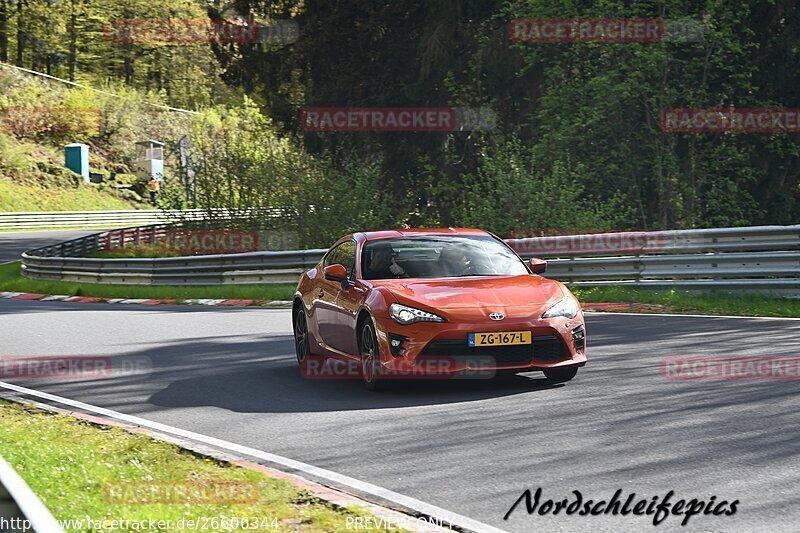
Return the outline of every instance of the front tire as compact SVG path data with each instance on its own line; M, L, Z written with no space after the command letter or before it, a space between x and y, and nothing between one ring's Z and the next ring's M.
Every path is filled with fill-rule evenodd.
M362 369L361 373L363 382L367 390L374 391L382 389L386 381L380 378L380 352L375 333L374 328L371 322L367 321L361 328L360 335L359 351L360 351Z
M295 342L296 355L298 364L302 366L310 356L310 344L309 339L307 318L304 310L301 304L296 310L293 319L293 326Z
M556 367L543 370L545 377L550 381L554 383L563 383L569 381L575 377L578 371L578 367Z

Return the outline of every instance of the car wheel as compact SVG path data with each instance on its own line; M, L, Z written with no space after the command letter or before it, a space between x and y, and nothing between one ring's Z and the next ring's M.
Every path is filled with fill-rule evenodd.
M544 374L549 381L556 383L561 383L566 382L574 378L578 371L578 367L555 367L543 371Z
M297 360L299 364L303 364L310 355L310 346L306 315L304 310L301 305L296 311L293 322L294 335Z
M366 322L361 329L359 346L362 370L362 379L366 388L371 391L380 390L385 382L379 378L380 363L379 358L379 349L373 326L370 322Z

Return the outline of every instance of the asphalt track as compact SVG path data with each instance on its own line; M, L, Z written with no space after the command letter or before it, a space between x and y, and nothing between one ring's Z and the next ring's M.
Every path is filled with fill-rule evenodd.
M6 262L19 260L21 255L24 251L65 241L79 238L91 234L103 231L102 229L95 229L91 230L67 230L11 232L0 232L0 264Z
M665 379L658 370L661 357L680 355L796 355L800 346L800 321L758 319L590 314L587 321L590 361L575 380L563 386L547 386L536 372L504 382L469 380L403 383L386 393L370 393L351 380L301 380L295 365L288 310L111 305L0 300L0 356L83 355L150 362L150 371L87 381L17 378L6 381L259 449L355 477L510 531L640 531L652 528L652 516L529 516L521 505L506 522L502 517L526 488L542 487L544 499L562 500L578 489L585 499L609 499L617 489L648 499L674 490L676 499L741 500L735 516L696 516L683 528L680 517L669 516L657 531L796 531L800 518L798 381L680 381Z

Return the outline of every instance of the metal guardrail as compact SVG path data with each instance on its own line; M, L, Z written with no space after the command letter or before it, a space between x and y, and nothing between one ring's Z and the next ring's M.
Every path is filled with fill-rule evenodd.
M0 531L16 532L31 531L38 533L63 533L63 530L44 505L11 466L0 456Z
M6 230L21 229L36 229L52 227L112 227L153 224L170 220L176 214L182 212L153 210L130 211L122 210L121 211L31 212L0 213L0 229ZM187 214L192 217L192 212Z
M178 220L204 220L210 212L216 217L237 216L242 213L223 209L153 210L68 211L50 212L22 212L0 213L0 230L11 230L36 229L60 227L100 227L113 228L126 226L143 225L166 223ZM268 210L277 213L279 210Z
M29 278L97 283L152 285L209 285L242 283L261 284L296 283L304 269L314 267L326 250L299 250L297 251L259 252L165 258L102 259L98 258L38 257L23 254L23 275Z
M505 240L523 257L561 258L568 257L607 256L636 256L656 254L685 254L800 250L800 225L785 226L763 226L685 230L616 232L537 237Z
M28 278L94 283L152 285L274 284L296 283L303 271L316 265L326 249L307 250L239 253L155 258L118 258L112 259L83 257L94 252L110 248L117 249L132 245L157 242L171 226L162 224L149 226L118 229L102 232L22 253L22 274Z
M800 293L800 225L652 232L627 232L507 240L524 257L534 256L548 258L547 276L580 287L612 285L631 285L640 287L739 290L743 289L772 290L793 294ZM22 274L29 278L99 283L162 285L258 284L296 283L301 272L317 263L325 250L268 251L234 254L144 259L104 259L79 257L103 248L109 239L109 231L26 252L23 256ZM112 242L146 242L167 226L162 225L115 231Z

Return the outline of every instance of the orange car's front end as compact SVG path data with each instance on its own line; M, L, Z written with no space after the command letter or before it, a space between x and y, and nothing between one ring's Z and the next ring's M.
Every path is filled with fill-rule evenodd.
M562 368L561 372L586 364L586 332L584 318L577 301L563 284L537 276L516 276L461 278L454 280L382 280L375 283L374 290L382 291L387 308L374 310L383 373L388 376L424 377L460 375L486 377L502 372L518 372L533 371L560 372L551 369Z

